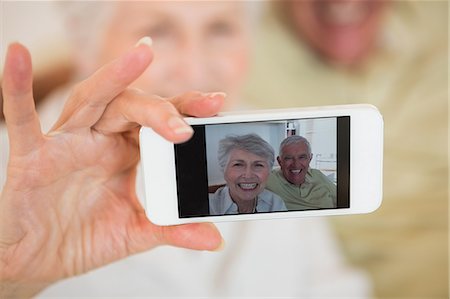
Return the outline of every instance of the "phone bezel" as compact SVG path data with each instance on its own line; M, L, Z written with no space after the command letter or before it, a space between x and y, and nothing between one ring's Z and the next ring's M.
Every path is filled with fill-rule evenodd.
M147 217L154 223L160 225L170 225L200 222L222 222L243 220L272 219L369 213L375 210L380 206L382 199L383 130L383 119L377 108L371 105L360 104L354 105L329 106L270 110L260 110L222 113L217 116L208 118L186 118L187 123L193 125L221 124L294 119L350 116L350 208L298 211L229 215L225 216L207 216L184 218L179 218L174 147L173 143L169 142L157 134L150 128L142 127L140 133L140 147L145 189L145 197L144 204Z

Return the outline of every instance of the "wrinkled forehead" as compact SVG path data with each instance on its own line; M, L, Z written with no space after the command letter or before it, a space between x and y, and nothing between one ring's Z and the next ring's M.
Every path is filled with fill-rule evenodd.
M232 17L237 20L246 20L249 16L249 4L245 1L148 1L136 2L122 1L117 3L114 15L114 21L132 22L170 21L191 26L224 17Z
M293 143L289 144L288 144L281 148L280 155L284 156L285 155L298 155L308 153L308 147L306 143L302 141L301 141Z
M163 1L150 1L134 2L122 1L117 3L117 7L116 14L121 15L129 14L134 17L128 21L133 21L134 19L154 17L165 18L177 18L181 21L187 21L192 22L213 17L217 17L223 14L243 14L245 11L245 1Z
M236 161L260 162L267 162L267 158L256 154L251 152L250 151L238 148L235 148L230 151L229 158L229 162Z

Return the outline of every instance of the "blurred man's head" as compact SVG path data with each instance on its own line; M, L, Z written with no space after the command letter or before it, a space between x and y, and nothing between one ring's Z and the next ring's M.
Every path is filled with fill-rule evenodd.
M386 5L386 0L306 0L304 1L287 1L285 4L286 13L295 32L305 41L320 55L326 60L339 65L354 65L363 61L369 54L373 47L380 28L382 14Z

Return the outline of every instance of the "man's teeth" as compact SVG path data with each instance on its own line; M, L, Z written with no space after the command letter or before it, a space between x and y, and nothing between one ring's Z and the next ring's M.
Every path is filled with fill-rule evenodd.
M241 188L245 190L252 190L256 188L257 184L258 183L242 183L238 184L240 188Z
M300 170L291 170L291 173L296 174L298 174L302 171Z
M365 18L368 12L368 8L366 3L361 2L357 1L335 1L327 1L322 4L322 14L326 21L330 24L337 25L341 26L356 25L362 22Z

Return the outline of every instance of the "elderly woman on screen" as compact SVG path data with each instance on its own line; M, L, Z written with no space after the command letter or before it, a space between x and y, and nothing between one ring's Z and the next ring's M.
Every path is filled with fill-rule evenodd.
M254 133L240 136L228 136L220 141L218 154L219 164L224 174L224 178L226 182L226 186L218 189L215 193L210 196L209 202L211 215L265 212L285 211L287 210L282 199L272 192L265 189L267 180L274 163L274 151L270 144Z

